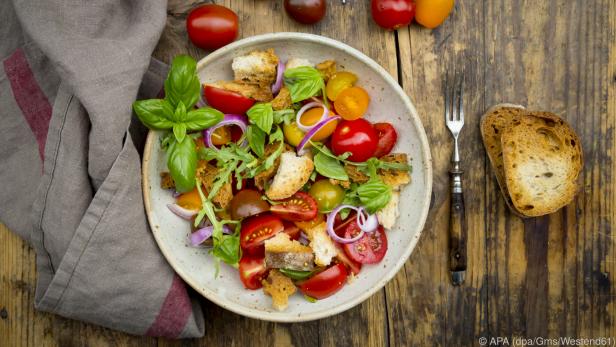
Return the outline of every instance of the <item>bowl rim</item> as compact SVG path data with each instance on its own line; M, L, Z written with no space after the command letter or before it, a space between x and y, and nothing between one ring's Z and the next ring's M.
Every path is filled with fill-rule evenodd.
M304 315L290 314L286 316L268 316L266 311L240 305L219 297L216 293L196 284L189 273L185 273L172 259L170 250L166 248L159 238L157 233L152 232L157 244L167 261L178 275L196 291L201 295L219 306L238 314L255 319L274 322L304 322L329 317L345 311L361 303L383 288L399 271L409 258L423 232L430 207L433 180L432 161L429 144L425 130L417 112L409 97L394 78L381 66L362 52L342 42L326 37L313 34L290 32L280 32L253 36L236 41L207 55L197 63L197 71L201 70L210 62L230 52L247 45L267 43L271 41L292 40L322 44L335 49L341 49L377 72L402 100L411 113L409 119L418 131L421 151L424 158L422 170L425 174L425 193L423 197L417 233L406 246L401 257L386 272L376 285L345 303L325 310ZM156 136L156 131L150 130L147 136L142 161L142 185L144 204L149 225L152 230L155 225L152 215L148 164L152 155L152 150Z

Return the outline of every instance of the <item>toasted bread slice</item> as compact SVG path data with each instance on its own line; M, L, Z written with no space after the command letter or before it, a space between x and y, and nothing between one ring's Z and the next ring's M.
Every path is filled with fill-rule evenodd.
M501 145L503 149L503 164L506 184L514 206L523 215L531 217L540 216L554 212L572 201L577 191L577 180L583 164L580 140L572 128L563 120L554 114L546 112L528 112L506 129L501 138Z
M307 156L309 155L298 156L292 151L284 152L280 155L280 164L271 184L266 191L267 197L273 200L278 200L285 199L291 196L300 189L301 189L308 180L314 168L313 161Z
M253 51L246 55L237 57L233 59L232 66L234 73L234 79L238 82L253 84L268 87L276 80L279 59L275 54L273 49L269 49L264 51Z
M520 216L525 217L515 207L508 192L504 173L502 152L501 141L501 137L505 130L518 120L525 113L525 109L522 105L506 104L501 104L491 107L482 117L480 123L480 129L483 142L499 186L505 200L511 211Z
M218 82L206 84L208 85L241 94L243 96L262 102L268 102L272 101L273 97L270 86L263 86L256 84L243 83L239 82L231 81L216 81Z

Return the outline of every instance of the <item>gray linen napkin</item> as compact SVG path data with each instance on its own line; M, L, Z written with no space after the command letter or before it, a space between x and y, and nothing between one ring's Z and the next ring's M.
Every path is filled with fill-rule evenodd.
M0 220L30 243L36 250L38 276L35 303L37 309L131 333L178 338L202 336L204 331L203 316L199 304L189 298L186 287L169 266L157 248L147 224L142 201L139 151L145 131L131 116L131 104L137 98L155 97L161 90L166 71L166 65L151 60L150 56L165 25L166 0L105 0L89 1L67 0L14 0L0 3L0 100Z

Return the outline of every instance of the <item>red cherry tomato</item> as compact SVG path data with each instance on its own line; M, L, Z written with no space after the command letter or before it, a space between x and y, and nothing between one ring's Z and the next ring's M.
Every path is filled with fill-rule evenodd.
M337 260L344 264L347 268L349 270L355 275L359 274L360 271L362 267L362 264L351 259L348 256L341 245L337 243L334 243L337 249L337 254L336 256Z
M207 4L195 8L190 13L186 21L188 36L195 46L205 49L217 49L235 40L238 33L238 16L230 9L220 5L211 4Z
M264 257L256 257L248 255L243 255L239 263L239 269L240 278L245 287L245 288L254 290L262 287L261 281L267 276L268 271L265 265Z
M242 223L240 238L240 242L241 248L250 254L255 255L263 254L264 250L263 244L265 240L284 230L283 222L277 217L270 214L261 214L245 219Z
M400 27L409 25L415 16L415 4L413 0L372 0L371 7L372 17L377 24L382 27L389 30L394 30L400 28Z
M381 157L387 154L389 154L395 145L397 140L397 133L394 127L389 123L375 123L373 126L377 133L378 137L377 149L373 155L376 157Z
M299 240L301 232L301 228L300 230L294 223L287 221L283 221L284 228L283 232L289 235L292 240Z
M378 139L377 133L370 122L362 118L350 121L344 120L339 123L334 132L331 138L331 144L332 150L336 155L340 155L346 152L350 152L353 154L348 159L356 162L362 162L372 157L377 147Z
M290 221L308 221L314 219L317 214L317 204L313 197L306 193L302 192L297 192L292 196L284 200L278 202L272 205L270 209L271 212L282 219Z
M243 114L255 104L255 100L245 97L238 93L211 86L205 86L204 91L204 95L208 105L226 114Z
M311 24L315 23L319 21L324 17L326 10L326 0L285 0L284 5L286 12L295 20L301 23L306 24Z
M343 246L350 259L359 263L366 264L372 264L380 262L383 258L388 248L387 240L385 232L382 226L379 226L377 230L371 233L365 233L364 236L357 241L349 244L344 244ZM354 220L353 222L348 225L345 232L345 237L350 238L356 235L360 232L360 228Z
M338 263L306 280L298 284L300 291L306 295L318 299L323 299L335 293L344 286L348 272L347 271L345 265Z

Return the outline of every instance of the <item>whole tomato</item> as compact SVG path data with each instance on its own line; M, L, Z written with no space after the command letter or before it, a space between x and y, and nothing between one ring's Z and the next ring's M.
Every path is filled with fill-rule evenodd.
M372 0L371 4L372 12L372 17L377 24L382 27L389 30L394 30L400 27L409 25L415 16L415 4L413 0Z
M454 0L416 0L416 15L415 19L418 23L427 28L435 28L443 23L447 17L448 17L454 6Z
M331 148L334 154L339 155L349 151L352 155L347 159L357 162L364 162L373 156L377 148L378 140L378 135L371 123L362 118L354 120L344 120L339 123L331 138Z
M285 0L284 5L286 12L295 20L304 24L313 24L321 20L324 16L326 12L326 0Z
M235 40L238 33L238 16L230 9L220 5L212 4L207 4L195 8L190 13L186 22L188 36L195 46L205 49L217 49Z

